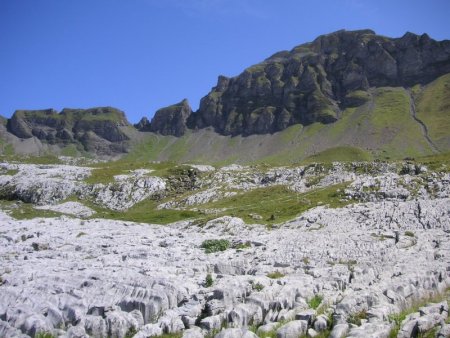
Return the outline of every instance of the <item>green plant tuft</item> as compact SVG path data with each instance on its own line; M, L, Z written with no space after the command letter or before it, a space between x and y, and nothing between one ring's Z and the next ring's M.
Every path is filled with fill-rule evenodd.
M214 281L211 274L207 274L205 280L205 286L207 287L211 287L214 283Z
M201 248L203 248L207 254L226 250L230 247L230 243L228 240L222 239L213 239L209 240L202 241Z
M277 279L281 278L285 276L286 275L278 271L276 271L274 272L269 273L268 272L267 277L273 279Z
M351 314L346 321L350 324L358 325L359 327L362 323L362 320L367 319L367 311L368 310L364 309L359 312Z
M251 243L250 241L246 241L246 242L239 243L233 246L234 249L246 249L251 247Z
M415 234L411 231L405 231L405 236L411 237L415 237Z
M252 289L259 292L260 290L261 292L264 288L264 284L263 286L262 284L258 282L259 283L253 284L252 285Z
M54 338L56 337L52 334L48 332L38 332L37 334L36 332L35 338Z
M317 309L319 307L323 300L323 296L319 294L315 294L314 297L307 301L308 306L313 309Z

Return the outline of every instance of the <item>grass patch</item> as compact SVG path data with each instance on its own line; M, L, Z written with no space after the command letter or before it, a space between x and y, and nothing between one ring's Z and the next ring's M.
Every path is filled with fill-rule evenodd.
M308 306L313 309L317 309L321 304L323 300L323 296L319 294L317 294L312 298L307 301Z
M0 156L0 161L11 162L17 162L27 164L39 164L44 165L59 164L63 163L57 158L59 157L49 154L44 154L39 156L11 155L4 155Z
M411 237L415 237L415 234L411 231L405 231L405 236Z
M305 186L309 188L310 187L314 186L320 183L320 181L326 176L322 175L315 175L311 177L309 177L306 179Z
M308 157L302 162L307 163L321 163L340 162L363 161L372 161L372 156L368 153L360 148L347 146L341 146L327 149L316 154Z
M251 248L251 242L247 241L246 242L240 243L237 244L232 247L235 249L240 249L240 250L244 249Z
M442 153L434 155L422 157L416 159L417 162L422 164L428 167L430 170L437 171L449 172L450 170L450 152L444 152L446 153Z
M228 240L220 239L213 239L209 240L202 241L201 248L203 248L207 254L226 250L230 247L230 243Z
M114 176L126 174L130 174L133 170L142 169L152 170L151 175L152 176L166 177L172 175L178 175L185 169L189 168L189 166L181 166L171 162L152 163L150 162L136 162L125 160L119 160L115 162L98 163L91 166L93 169L90 176L85 179L85 182L89 184L94 184L101 183L106 184L114 182Z
M183 334L182 332L179 332L175 333L165 333L159 336L155 337L156 338L181 338ZM133 337L132 335L131 337Z
M252 283L252 290L256 291L258 292L263 290L264 289L264 285L260 284L262 283L256 282L258 283Z
M20 170L14 169L8 169L10 170L6 170L6 171L0 174L5 175L13 176L16 175L19 171Z
M56 337L52 334L48 332L38 332L37 334L36 332L35 338L54 338Z
M450 297L450 287L444 293L425 298L425 299L415 301L411 306L397 314L393 314L389 316L389 321L394 324L394 326L390 333L389 338L396 338L401 327L401 323L405 320L408 315L419 311L419 308L423 307L430 303L438 303L444 301L449 301ZM425 335L424 337L429 337Z
M9 157L13 157L15 154L14 148L12 144L8 143L6 144L2 143L5 141L1 140L0 142L1 144L2 154Z
M153 224L167 224L183 220L199 218L199 212L185 210L157 209L159 202L151 199L147 199L136 204L127 210L125 211L115 211L98 206L91 202L83 203L97 212L90 218L97 218L119 220Z
M74 144L70 144L61 149L61 155L64 156L71 157L75 157L80 153L78 150L76 145Z
M281 278L285 276L286 275L278 271L276 271L274 272L268 273L266 276L269 278L273 279L277 279Z
M353 324L359 326L362 324L362 320L364 320L368 318L367 315L367 311L364 309L359 312L350 314L350 315L347 320L347 321L349 324Z
M215 217L229 215L242 218L245 221L250 224L255 222L249 214L257 214L263 216L262 224L271 225L292 219L307 210L315 207L319 205L328 205L333 208L342 207L353 202L344 199L343 191L350 183L343 183L327 187L316 189L305 193L299 194L289 189L285 186L275 186L256 189L233 196L225 198L219 201L205 204L201 206L201 209L226 209L226 211Z
M371 236L380 241L384 241L388 239L395 239L395 237L390 235L381 234L379 235L375 233L371 233Z
M359 106L365 103L371 99L370 95L367 91L357 90L347 94L344 100L344 101L347 107L348 106L354 107Z
M409 108L409 98L405 90L398 88L383 87L377 89L375 95L375 108L372 117L372 122L376 128L384 128L388 126L394 121L394 125L408 117L410 113Z
M207 275L205 279L205 286L207 287L211 287L214 283L214 281L211 274L207 274Z
M32 203L17 203L13 201L0 200L0 208L8 212L10 216L18 220L25 220L37 218L56 218L64 214L57 212L49 210L35 209Z
M412 157L426 154L432 151L422 134L422 130L419 124L415 121L411 115L410 106L410 97L406 90L402 88L395 88L385 87L376 89L374 107L370 120L373 130L371 131L377 134L378 141L384 144L381 149L387 157L396 158Z
M417 99L417 106L416 104L417 115L427 126L430 138L443 148L448 148L450 144L449 129L450 131L450 74L443 75L425 87L423 91L416 95Z

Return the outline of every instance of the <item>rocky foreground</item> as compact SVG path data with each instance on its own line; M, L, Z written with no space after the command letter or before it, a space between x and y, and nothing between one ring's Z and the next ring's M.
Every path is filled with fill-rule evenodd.
M117 176L109 184L93 184L85 182L94 169L74 166L45 166L3 163L1 167L0 190L2 197L32 203L37 207L62 212L60 217L18 220L11 217L11 209L4 206L0 214L0 337L43 337L44 333L56 337L148 337L169 334L192 338L208 336L227 337L271 337L285 338L305 336L356 337L412 337L431 332L439 337L449 337L447 293L450 286L450 174L433 172L422 166L373 163L358 165L335 164L329 167L256 168L235 166L218 169L206 166L192 166L186 176L152 176L151 170L141 170ZM253 223L231 215L230 209L212 211L201 207L209 203L259 188L283 185L295 192L304 194L344 182L348 184L340 196L349 203L339 208L332 208L324 201L291 219L268 227L262 217L252 214ZM188 219L165 225L158 225L99 219L85 201L113 210L126 210L147 198L161 199L158 209L201 210L211 216L207 222ZM77 201L67 200L76 195Z

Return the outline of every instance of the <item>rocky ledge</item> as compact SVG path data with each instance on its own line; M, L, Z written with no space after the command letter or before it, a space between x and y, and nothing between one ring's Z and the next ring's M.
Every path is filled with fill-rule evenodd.
M15 136L21 139L27 139L35 137L42 142L52 145L56 145L63 147L70 145L74 145L80 152L89 152L98 155L110 155L119 154L125 152L128 146L127 142L130 139L126 132L126 128L131 126L122 111L109 107L98 107L100 108L82 109L64 109L59 113L52 109L42 110L17 110L7 122L7 130Z

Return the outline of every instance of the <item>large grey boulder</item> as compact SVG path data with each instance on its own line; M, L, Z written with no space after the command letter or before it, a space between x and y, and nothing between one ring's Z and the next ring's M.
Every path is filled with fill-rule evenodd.
M334 326L329 336L329 338L341 338L346 337L349 331L349 325L347 324L338 324Z
M202 319L200 322L200 327L208 331L211 331L220 329L224 320L223 314L220 314L212 316Z
M302 320L295 320L290 322L289 322L280 327L277 331L277 338L297 338L302 335L306 334L308 326L307 322Z
M156 324L147 324L143 326L133 338L144 338L161 336L163 333L162 329Z
M439 330L437 334L436 338L446 338L450 337L450 324L444 324Z
M258 336L254 333L248 330L244 329L232 328L228 328L230 329L225 329L216 335L215 334L215 338L257 338Z
M204 338L205 334L204 333L199 327L193 326L194 327L184 330L183 333L182 338Z

